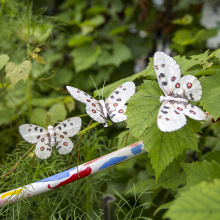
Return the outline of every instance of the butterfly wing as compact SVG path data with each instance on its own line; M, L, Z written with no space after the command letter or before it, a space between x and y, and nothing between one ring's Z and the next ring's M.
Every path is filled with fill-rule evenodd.
M102 106L100 102L96 100L96 101L89 103L86 105L86 111L88 115L96 121L100 123L105 124L107 119L106 120L106 115L104 114L104 110L105 106Z
M176 96L180 96L180 97L188 99L190 101L196 101L200 100L200 99L202 95L202 87L198 79L194 76L190 75L187 75L180 78L175 85L173 92L175 95Z
M135 84L132 82L126 82L121 85L106 99L105 103L107 110L108 114L113 122L115 122L115 123L123 121L127 119L127 116L125 115L124 114L127 108L125 105L125 104L130 97L135 93Z
M191 104L187 104L184 109L183 112L186 115L191 118L195 120L205 120L206 118L206 113L203 111L198 107Z
M102 107L103 108L100 104L101 103L86 93L81 90L78 89L73 87L67 86L66 87L67 89L74 98L79 101L85 104L86 104L86 111L89 116L100 123L105 123L106 121L104 115Z
M19 127L19 131L23 139L29 143L33 143L32 144L37 142L41 140L42 138L46 138L48 133L49 132L45 129L39 126L31 124L24 124Z
M167 95L171 94L175 86L175 85L180 78L181 75L179 66L174 59L165 53L163 52L156 52L154 55L154 67L159 85L165 95Z
M179 129L185 125L186 123L186 118L183 112L183 106L181 103L180 106L175 103L173 104L168 101L164 101L166 102L163 102L159 110L157 121L157 124L160 130L164 132L171 132Z
M67 89L71 95L73 97L78 101L83 103L86 104L87 104L93 101L93 100L96 101L94 98L81 90L77 88L69 86L66 86Z
M49 138L42 138L36 145L35 150L35 154L38 158L43 159L48 159L46 158L50 157L52 150L52 148L49 144Z
M75 135L79 132L81 128L82 122L81 118L77 117L74 117L67 119L59 124L54 128L55 134L56 132L56 138L60 136L69 137L71 137Z
M63 155L63 154L67 154L72 151L73 147L73 144L71 140L67 137L62 137L64 138L58 137L57 138L57 143L56 148L59 153Z

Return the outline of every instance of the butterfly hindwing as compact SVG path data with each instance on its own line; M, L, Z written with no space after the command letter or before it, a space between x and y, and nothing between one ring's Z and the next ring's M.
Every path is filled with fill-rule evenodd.
M186 75L186 76L181 77L176 84L174 89L173 92L174 94L182 97L183 98L187 99L191 101L197 101L201 99L202 93L202 87L198 79L194 76L190 75Z
M46 158L50 157L52 151L52 147L49 144L49 139L47 138L42 138L41 140L37 142L35 149L35 154L38 158L43 159L48 159Z
M186 123L186 118L183 112L178 109L179 106L176 105L176 103L172 103L168 101L164 101L166 102L163 102L160 108L158 113L157 124L160 130L164 132L169 132L177 130L184 126ZM182 105L181 106L182 108Z
M156 52L154 55L154 67L159 85L163 92L168 95L168 94L172 93L172 89L173 90L175 85L179 79L181 75L179 66L174 59L165 53L163 52Z
M19 131L23 139L28 142L33 144L34 143L38 142L39 140L40 142L40 139L47 137L47 132L48 134L47 130L39 126L31 124L24 124L19 127Z
M103 111L104 110L102 106L99 101L96 100L96 102L93 102L86 105L86 111L88 115L96 121L103 124L106 123L106 118Z
M61 136L62 135L66 137L71 137L75 135L79 132L81 128L82 122L81 118L77 117L73 117L71 118L70 118L64 121L57 125L54 129L55 132L57 137Z
M127 108L125 105L125 104L130 97L135 93L135 84L132 82L126 82L121 85L106 99L105 103L107 110L108 114L113 122L115 122L115 123L123 121L127 119L127 116L125 115L124 114Z
M73 144L71 140L67 137L64 137L64 135L62 139L59 135L59 137L57 137L57 143L56 148L59 153L63 155L63 154L67 154L71 152L73 148Z
M205 120L206 116L205 112L200 109L200 108L196 106L191 104L187 104L184 109L183 112L186 115L191 118L195 120Z

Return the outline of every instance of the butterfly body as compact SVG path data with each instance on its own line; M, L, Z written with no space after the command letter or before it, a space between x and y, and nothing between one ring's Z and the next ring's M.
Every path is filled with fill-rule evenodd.
M69 137L71 137L78 133L81 127L82 122L80 117L74 117L66 120L62 122L55 127L49 125L47 129L41 127L36 125L30 124L24 124L19 127L19 131L24 140L30 143L36 143L35 153L37 157L41 159L45 159L49 157L51 155L52 149L55 146L59 153L62 154L66 154L70 152L73 148L73 144Z
M156 52L154 56L154 67L157 77L158 83L163 92L165 96L160 97L161 106L158 113L157 124L160 130L164 132L169 132L174 131L179 129L185 125L187 121L186 116L196 120L203 120L206 118L206 114L199 108L189 103L189 101L197 101L201 99L202 93L202 88L200 83L198 79L194 76L188 75L181 77L180 69L179 66L174 59L163 52Z
M127 119L127 115L124 115L125 112L127 107L125 105L126 101L135 93L135 84L132 82L126 82L120 86L114 91L112 93L105 101L103 100L99 100L99 101L95 99L86 93L76 88L68 86L66 88L75 99L85 104L86 104L86 111L88 115L96 121L100 123L104 124L104 127L108 127L107 118L109 114L109 116L113 122L117 123L123 121Z

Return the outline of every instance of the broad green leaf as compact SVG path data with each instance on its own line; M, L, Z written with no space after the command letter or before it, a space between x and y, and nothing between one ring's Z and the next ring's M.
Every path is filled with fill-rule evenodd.
M184 188L184 190L188 189L188 188L201 182L204 181L210 182L217 178L220 178L220 165L214 161L210 162L208 162L205 160L202 162L196 162L188 164L184 163L182 163L182 166L186 174L187 185Z
M90 43L86 44L84 44L77 47L73 50L72 54L74 58L74 63L76 72L80 72L80 71L88 69L90 67L96 62L99 55L101 51L100 47L97 45L95 46Z
M30 119L30 123L36 124L45 128L46 126L47 111L43 108L34 108L31 115Z
M179 130L172 132L161 132L157 126L156 119L155 117L155 123L149 128L145 131L141 138L144 142L145 149L150 154L148 154L151 160L151 163L155 171L157 180L161 173L169 164L171 162L176 158L183 153L185 149L190 148L194 149L194 150L198 151L198 139L195 133L199 130L200 123L191 120L187 117L187 123L184 127Z
M191 187L188 191L182 193L179 197L175 199L169 208L169 210L165 213L164 217L173 220L187 220L185 219L194 220L219 220L220 212L220 180L216 179L213 183L211 182L202 182L196 185Z
M208 49L205 53L197 55L190 56L190 59L188 59L184 56L180 57L179 55L174 57L174 58L180 67L182 75L186 75L188 70L194 66L199 65L197 64L201 64L205 62L209 59L208 53Z
M161 210L165 209L169 209L172 204L174 201L173 201L166 203L162 205L157 209L156 210L154 214L155 215Z
M144 131L155 123L159 109L161 105L160 101L159 103L159 98L162 94L162 92L159 87L157 82L155 81L149 81L145 80L143 84L137 88L138 92L133 95L128 101L128 107L126 111L127 117L127 126L130 130L131 134L135 137L138 138L143 135Z
M219 111L220 107L220 101L219 103L220 97L220 73L216 74L215 74L209 77L204 77L200 78L200 80L202 87L203 91L202 98L200 101L200 105L211 115L212 115L215 120L219 117L220 117Z
M22 80L26 81L29 75L32 68L32 66L31 61L27 60L20 64L16 64L12 62L7 63L6 68L6 78L9 77L13 85L14 86L18 81Z
M102 51L98 59L98 64L102 66L103 65L110 65L119 66L121 63L126 61L132 58L132 56L131 52L128 47L124 44L117 42L116 41L113 45L112 52L113 53L111 53L106 50L102 50Z
M102 94L102 90L103 90L103 93L104 97L108 97L114 90L122 84L129 81L133 81L138 78L139 78L145 74L146 72L146 70L144 70L138 73L122 79L116 82L104 87L104 89L103 89L95 90L94 94L95 98L98 94Z
M0 57L0 70L6 65L10 58L9 57L7 54L1 54Z
M48 111L51 117L52 122L56 123L55 122L63 121L65 120L67 115L67 111L64 104L62 103L56 103L58 104L54 104L49 110L50 111Z
M214 151L216 152L211 152L206 154L203 158L205 160L209 162L215 161L216 162L219 164L220 164L220 151ZM220 139L219 142L220 144Z

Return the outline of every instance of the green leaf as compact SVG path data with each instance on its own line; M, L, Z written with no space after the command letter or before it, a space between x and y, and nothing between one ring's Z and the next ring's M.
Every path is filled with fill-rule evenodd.
M48 112L49 112L49 114L51 117L52 122L64 121L65 120L67 115L67 111L64 104L62 103L59 103L55 104L50 108Z
M207 181L208 182L212 181L217 178L220 178L220 165L214 161L210 162L208 162L205 160L202 162L196 162L188 164L184 163L182 163L182 166L186 174L187 185L183 188L185 190L192 186L197 184L203 181Z
M45 128L46 126L47 111L43 108L34 108L31 115L30 119L30 123L36 124Z
M0 70L6 65L10 58L9 57L7 54L1 54L0 57Z
M208 49L205 53L197 55L190 56L190 59L188 59L184 56L180 57L179 55L174 57L174 58L179 65L181 70L181 73L184 75L186 75L188 70L194 66L200 64L204 63L205 62L209 59L208 51Z
M185 155L184 155L173 161L161 174L157 181L154 179L149 179L140 181L136 183L135 184L135 192L137 193L141 193L147 188L150 190L155 190L161 187L165 189L171 189L175 191L180 184L184 183L185 179L185 174L182 172L181 171L182 167L181 169L180 161L182 161L185 159ZM134 187L133 187L129 189L127 193L134 193Z
M60 96L55 98L46 97L38 98L34 98L31 100L31 104L34 106L43 107L49 107L50 105L54 103L59 102L65 98L64 96Z
M138 141L138 139L134 138L129 132L129 130L126 130L122 132L115 138L118 140L117 148L120 149L124 147L129 145Z
M96 62L99 55L101 51L100 47L97 45L95 46L89 43L88 44L84 44L75 48L72 53L72 54L74 58L74 63L76 72L80 72L80 71L88 69L90 67Z
M178 19L176 19L172 20L173 25L174 24L183 25L187 25L191 24L193 20L193 16L188 14L185 14L182 18Z
M143 140L147 151L151 160L151 163L155 171L156 177L157 179L161 173L178 155L182 154L185 149L191 148L197 151L198 139L195 133L200 131L200 122L195 121L187 118L187 125L180 129L174 132L161 132L157 126L157 117L159 109L161 105L159 101L159 97L162 93L159 87L157 82L145 80L143 84L138 87L138 92L131 97L128 102L128 107L126 111L127 117L127 126L130 130L130 133L135 137Z
M104 97L108 97L114 90L122 84L129 81L133 81L138 78L139 78L145 74L146 72L146 70L144 70L138 73L122 79L116 82L104 87L104 89L103 89L95 90L94 93L95 98L98 94L102 94L102 90L103 90L103 93Z
M15 109L11 107L6 106L8 107L3 106L5 107L0 107L0 125L5 124L6 124L10 123L15 113L14 114L15 110Z
M169 209L164 216L165 217L174 220L178 219L179 220L184 220L188 219L193 220L218 220L220 215L220 180L215 179L214 183L212 183L202 182L196 185L191 187L188 191L182 193L179 197L174 200Z
M31 61L27 60L20 64L16 64L12 62L7 63L6 68L6 78L9 77L13 85L14 86L18 81L22 80L26 81L29 75L32 68L32 66Z
M103 65L110 65L119 66L121 63L126 61L132 58L132 55L130 49L124 44L117 42L116 41L113 45L112 52L113 53L111 53L106 50L102 50L101 54L100 55L98 60L98 64L102 66Z
M144 131L155 123L159 109L161 105L160 101L159 103L159 98L162 94L162 92L159 87L157 82L155 81L151 81L145 80L143 84L137 88L138 92L133 95L128 101L128 107L126 111L127 119L127 127L129 127L131 133L134 137L138 138L143 135Z
M219 117L220 117L219 111L220 107L220 101L219 103L220 97L220 73L216 74L215 74L209 77L204 77L200 78L200 80L202 87L203 91L202 98L200 101L200 105L204 107L205 110L209 112L210 116L211 114L215 120Z
M203 159L209 162L215 161L216 162L219 164L220 164L220 151L216 151L214 152L210 152L205 155ZM220 144L220 140L218 140L219 145Z
M75 35L69 40L68 45L70 47L78 46L92 41L92 37L88 36L80 35Z

